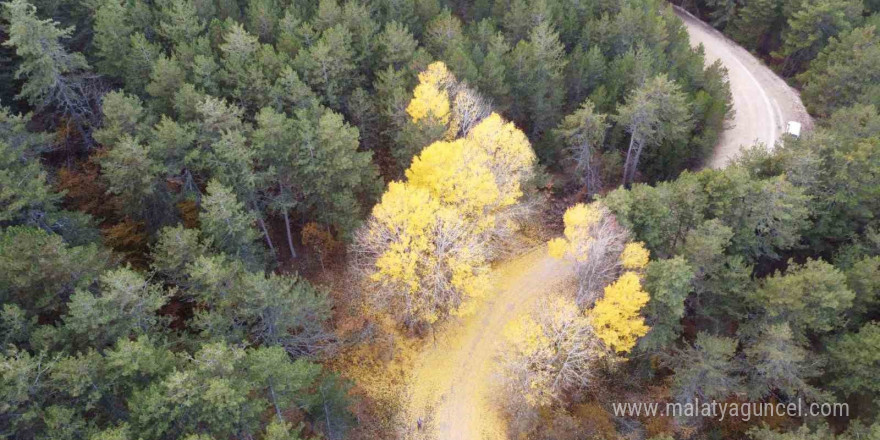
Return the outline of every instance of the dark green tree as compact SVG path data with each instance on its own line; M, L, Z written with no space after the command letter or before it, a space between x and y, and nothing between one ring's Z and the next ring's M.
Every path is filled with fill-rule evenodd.
M595 112L595 107L591 101L587 100L575 112L565 117L554 133L562 140L567 148L569 156L575 165L575 177L585 188L589 197L602 185L599 179L600 173L598 166L597 153L603 149L606 132L609 126L606 122L607 115Z
M691 115L686 96L682 93L679 85L669 79L663 74L650 80L630 95L625 104L618 109L618 114L614 119L625 127L630 136L624 167L623 184L628 186L635 178L640 158L645 147L653 148L664 142L681 142L691 129Z
M740 390L742 381L739 375L741 368L741 363L736 357L737 339L722 337L700 332L693 345L689 345L682 349L675 350L669 361L675 372L673 379L673 390L676 400L683 402L693 402L695 398L705 401L715 399L723 399Z
M853 30L831 38L828 45L816 57L805 72L798 76L798 80L805 84L803 98L811 113L821 116L829 116L837 109L856 103L880 105L880 76L880 37L874 27L868 26Z
M800 332L806 331L827 332L841 326L841 317L851 306L855 294L847 287L845 275L833 266L821 260L808 260L805 264L799 265L791 262L784 275L778 272L764 280L763 284L755 293L753 297L755 303L767 311L770 318L779 322L788 322L793 330Z
M685 313L685 300L693 290L692 282L695 275L694 271L684 258L679 256L671 259L651 261L646 270L645 288L651 298L645 310L646 322L650 327L650 331L638 341L638 348L650 352L663 350L670 346L678 337L681 330L680 322Z
M21 226L15 226L4 229L0 235L0 293L3 304L12 303L18 305L31 314L39 314L60 310L76 289L85 288L91 285L108 264L110 259L108 255L94 244L85 246L68 246L59 235L52 234L40 229Z
M509 56L510 82L514 99L511 111L514 118L521 121L526 125L529 135L535 138L558 124L565 95L564 70L567 64L564 47L549 20L544 20L531 29L528 39L519 41Z

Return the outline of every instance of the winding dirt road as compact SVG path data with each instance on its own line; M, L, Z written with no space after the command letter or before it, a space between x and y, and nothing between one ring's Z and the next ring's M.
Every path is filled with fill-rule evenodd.
M503 439L507 436L492 399L493 379L497 350L503 342L503 329L510 320L529 307L540 306L540 301L546 294L563 288L572 278L572 268L567 264L549 257L544 246L539 246L536 250L494 268L495 288L468 318L450 321L437 330L436 342L422 352L413 371L400 424L400 438L417 439L462 440ZM709 165L716 168L724 167L739 151L741 146L748 146L759 140L771 147L784 132L788 121L800 121L807 130L813 125L796 92L752 55L713 29L681 10L677 10L678 15L683 19L694 46L703 44L708 64L720 58L729 71L735 116L722 136Z
M729 81L733 100L734 118L729 122L728 129L723 132L708 164L714 168L723 168L730 159L736 156L742 146L750 146L756 142L761 142L771 148L786 130L789 121L801 122L803 131L812 129L812 121L801 101L799 93L753 55L713 28L682 9L675 7L676 14L682 19L687 29L693 47L703 44L707 64L711 64L720 59L728 71Z

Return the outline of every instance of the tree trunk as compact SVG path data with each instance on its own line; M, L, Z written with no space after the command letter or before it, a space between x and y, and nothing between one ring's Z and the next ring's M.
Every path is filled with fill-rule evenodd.
M278 404L278 401L275 392L273 383L270 379L269 389L276 415L279 421L283 421L284 420Z
M293 243L290 223L289 216L286 208L283 213L286 229L286 235L290 251L292 258L298 258L294 248Z
M325 421L327 426L327 430L328 438L332 438L332 430L329 417L329 411L323 385L318 388L320 388L323 404L325 415Z
M634 131L631 135L631 137L624 166L623 175L623 179L622 183L624 187L628 187L630 182L630 169L632 160L633 150L635 143L635 139L636 135Z
M637 167L644 144L645 143L640 143L636 146L632 163L630 170L629 183L631 183L634 178L635 173L637 169Z
M257 220L260 227L263 233L268 246L273 254L276 254L276 252L272 242L268 231L264 221L262 217L258 217Z

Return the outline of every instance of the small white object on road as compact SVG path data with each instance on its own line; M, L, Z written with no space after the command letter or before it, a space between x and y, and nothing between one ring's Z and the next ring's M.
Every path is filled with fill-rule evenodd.
M795 137L799 137L801 132L801 127L802 127L801 123L794 121L790 121L789 120L788 125L787 133Z

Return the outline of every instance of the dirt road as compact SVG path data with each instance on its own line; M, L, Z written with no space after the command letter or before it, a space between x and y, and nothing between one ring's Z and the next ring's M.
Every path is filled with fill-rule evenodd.
M502 333L506 324L520 312L533 305L540 306L540 299L569 282L573 274L569 264L548 257L545 247L541 246L529 254L500 265L493 271L496 287L470 317L451 321L436 330L437 342L423 351L413 371L405 407L400 422L400 437L411 439L464 440L507 439L504 424L498 417L493 400L493 377L498 347L503 343ZM753 144L756 140L772 146L786 128L787 121L800 121L807 130L812 124L796 92L752 55L709 27L683 12L677 11L685 23L694 45L704 44L709 64L720 58L728 69L736 116L724 133L709 165L720 168L739 152L740 146ZM417 427L419 419L423 428Z
M728 123L730 128L724 131L708 165L714 168L720 168L726 165L729 159L737 155L741 146L749 146L759 141L771 148L786 130L789 121L802 122L804 131L812 128L812 121L801 102L799 94L757 58L710 26L677 7L676 12L684 21L693 46L704 45L707 65L720 59L728 70L730 86L733 97L734 119Z
M502 332L509 320L533 305L548 293L564 288L564 284L572 279L573 274L569 264L549 257L543 245L529 253L493 269L496 288L485 302L479 305L474 313L465 318L453 320L437 331L437 342L422 353L410 382L407 411L402 422L401 438L455 440L506 439L504 425L493 408L496 403L492 401L493 377L497 350L503 342ZM421 417L424 429L418 430L416 424Z

